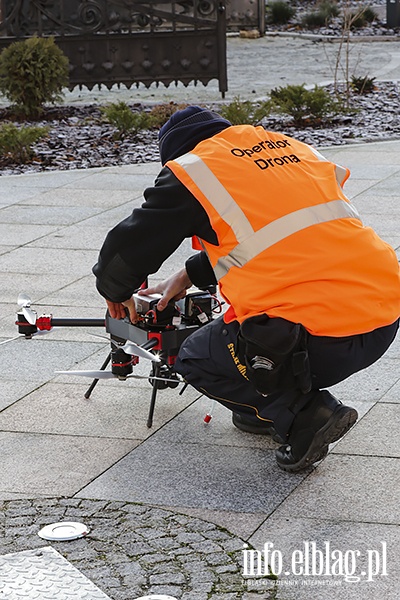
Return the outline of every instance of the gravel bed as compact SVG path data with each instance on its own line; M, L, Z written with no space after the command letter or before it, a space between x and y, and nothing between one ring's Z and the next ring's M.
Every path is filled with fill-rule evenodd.
M338 17L332 19L330 23L323 27L305 28L302 23L303 18L308 14L317 11L321 3L319 0L309 2L302 0L296 0L290 3L296 10L295 16L286 24L276 25L266 22L266 32L290 32L304 34L310 33L324 37L338 37L343 36L343 13L352 14L358 14L362 8L368 8L372 9L376 16L375 20L361 27L352 27L349 33L350 38L377 36L383 37L396 36L400 34L400 28L387 28L386 17L387 13L386 0L375 0L372 4L358 0L340 0L336 2L340 12ZM270 3L276 0L269 0Z
M81 106L63 106L46 109L43 121L34 124L50 126L49 135L34 146L35 154L33 161L23 165L14 164L6 157L0 157L0 175L7 175L55 170L65 170L133 164L159 161L157 141L158 131L142 131L136 135L128 136L121 140L115 138L116 130L102 120L100 106L92 104ZM353 95L351 99L352 108L345 113L334 118L329 124L317 128L309 126L301 127L292 126L289 118L274 114L262 122L264 128L282 132L317 147L372 141L380 141L400 138L400 103L399 84L391 82L379 82L373 92L363 95ZM0 120L5 120L9 117L7 109L0 109ZM147 106L136 104L131 106L135 110L146 110ZM209 105L215 110L219 107Z

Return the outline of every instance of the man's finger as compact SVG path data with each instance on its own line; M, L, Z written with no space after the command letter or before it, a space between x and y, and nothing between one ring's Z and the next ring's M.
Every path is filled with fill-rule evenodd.
M153 286L155 287L142 288L138 290L138 294L141 295L147 295L155 293L159 293L158 286Z
M122 303L122 306L127 308L128 309L130 321L135 324L138 320L138 317L135 302L133 298L130 298L130 299Z

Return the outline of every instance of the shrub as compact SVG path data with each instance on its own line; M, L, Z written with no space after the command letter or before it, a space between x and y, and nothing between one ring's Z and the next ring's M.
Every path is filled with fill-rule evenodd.
M143 112L133 112L125 102L120 101L118 102L109 104L101 109L107 121L116 128L118 132L117 137L122 137L129 133L137 134L139 130L149 128L149 117L147 113Z
M19 127L12 123L5 123L0 126L0 154L4 157L10 159L14 162L19 163L25 163L32 159L34 152L32 146L40 139L48 134L48 127L28 126Z
M333 2L329 0L325 0L319 4L319 12L325 16L327 20L331 20L331 19L339 16L340 12L339 8L336 2Z
M24 117L34 119L42 113L44 103L54 103L62 98L62 88L68 85L68 60L61 50L56 45L53 38L33 37L26 40L15 42L3 50L0 56L0 90L15 106L16 112Z
M153 107L149 113L149 118L150 126L156 128L160 129L176 111L181 110L187 107L187 104L178 104L174 102L170 102L168 103L158 104Z
M330 114L335 114L339 112L339 106L338 102L334 100L327 90L319 86L315 86L313 90L307 90L304 84L300 85L289 85L285 87L276 88L271 91L271 100L275 108L280 112L291 116L296 124L303 124L305 120L313 124L317 124L322 121Z
M339 10L337 4L328 0L320 4L318 10L308 13L303 17L302 22L303 25L310 28L326 26L335 16L336 18L339 14Z
M359 94L364 94L371 93L375 88L375 77L370 77L366 76L362 77L357 77L353 75L351 78L351 86L354 91Z
M226 119L230 121L232 125L249 124L254 125L260 122L262 118L268 115L270 111L270 102L265 102L258 106L250 101L241 101L239 97L235 97L231 103L223 106L219 109L219 113Z
M356 12L350 14L350 19L351 27L355 28L359 28L363 27L377 19L377 15L373 9L369 7L364 8L360 9Z
M268 19L270 23L275 24L286 24L290 19L294 17L296 13L296 9L287 2L283 0L276 0L267 4L268 15Z
M367 23L371 23L379 18L376 12L370 7L366 7L363 14L364 14L364 18Z

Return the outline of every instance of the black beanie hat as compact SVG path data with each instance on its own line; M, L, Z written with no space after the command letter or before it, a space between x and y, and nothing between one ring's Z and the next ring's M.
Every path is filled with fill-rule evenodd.
M209 138L226 128L231 126L231 123L218 114L198 106L190 106L173 114L170 118L161 128L159 134L159 149L161 161L163 165L170 160L172 160L192 150L201 141Z

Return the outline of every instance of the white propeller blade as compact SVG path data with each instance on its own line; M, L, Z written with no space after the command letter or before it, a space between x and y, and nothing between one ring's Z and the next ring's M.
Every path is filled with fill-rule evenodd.
M110 371L101 370L91 371L81 371L55 371L55 373L62 375L71 375L89 377L93 379L107 379L118 378L118 375L114 374ZM142 376L130 374L125 377L130 378L150 380L157 380L165 382L182 383L184 382L180 379L171 379L162 377L150 376Z
M31 300L29 296L25 293L20 293L18 296L17 302L18 306L23 307L29 307L31 304Z
M0 342L0 346L1 345L8 343L17 339L21 338L21 336L19 335L15 337L4 341Z
M145 349L133 342L129 340L122 346L119 347L128 354L141 357L152 361L158 363L162 361L159 356Z
M157 363L162 361L161 360L158 355L148 351L148 350L140 346L131 340L127 340L124 345L120 345L114 340L101 335L91 333L92 336L98 337L111 342L113 346L121 349L128 354L129 354L147 359Z
M81 371L77 370L75 371L54 371L58 374L71 375L79 376L90 377L94 379L110 379L118 376L109 371L102 370L90 371Z
M23 314L29 324L34 325L36 324L36 320L37 316L35 311L30 308L31 300L28 295L24 293L20 293L18 297L17 302L18 306L22 309Z

